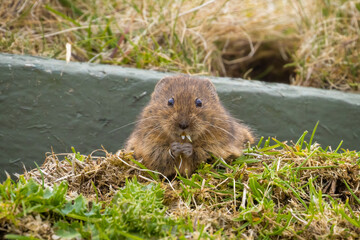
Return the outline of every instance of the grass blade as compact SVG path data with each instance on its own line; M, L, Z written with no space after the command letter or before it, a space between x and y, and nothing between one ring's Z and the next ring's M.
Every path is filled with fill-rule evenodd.
M305 131L302 135L298 140L295 145L295 146L299 146L299 150L298 150L299 152L302 148L304 141L305 136L307 135L308 131Z
M355 194L350 187L346 181L347 180L343 180L344 183L350 192L351 194L358 203L359 204L360 204L360 200Z
M310 140L308 144L308 150L310 153L310 150L314 136L318 126L319 122L318 120L313 130Z
M48 5L45 5L45 8L56 15L72 23L77 26L81 26L82 25L73 19L58 11L52 8Z
M337 152L340 148L343 143L343 141L342 139L338 146L334 152L334 153L338 153Z

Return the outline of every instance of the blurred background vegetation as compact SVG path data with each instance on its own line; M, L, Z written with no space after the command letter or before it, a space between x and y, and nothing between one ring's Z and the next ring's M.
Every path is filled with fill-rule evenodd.
M112 64L140 68L203 75L237 77L306 86L347 91L360 91L360 0L190 0L46 0L0 0L0 52L41 56L65 60L66 42L72 45L72 61Z

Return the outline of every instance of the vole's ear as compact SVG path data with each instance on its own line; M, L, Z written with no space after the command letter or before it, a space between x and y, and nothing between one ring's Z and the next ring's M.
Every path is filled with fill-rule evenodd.
M210 93L212 98L218 100L219 100L216 90L215 86L211 81L211 80L207 78L203 78L205 79L202 79L206 85L206 86Z
M216 94L216 89L214 84L212 83L210 79L206 78L203 79L203 80L206 84L208 89L212 92L215 92Z
M172 92L173 83L172 85L171 83L175 82L179 79L181 79L181 75L177 75L179 76L171 76L165 77L158 81L158 82L155 87L154 91L152 95L152 98L157 98L157 96L164 96L162 95L166 92Z
M172 79L172 77L165 77L163 78L157 82L156 87L155 85L154 92L152 94L152 99L154 99L158 98L159 95L160 97L162 92L163 94L165 87L166 89L166 84L167 86Z
M160 79L157 83L155 87L154 91L158 91L162 89L164 85L165 85L170 81L171 81L173 77L165 77L161 79Z

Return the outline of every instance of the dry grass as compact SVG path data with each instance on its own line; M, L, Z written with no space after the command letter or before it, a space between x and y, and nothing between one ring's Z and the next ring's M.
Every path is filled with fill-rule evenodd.
M130 161L131 153L127 154L119 151L119 155L113 155L108 153L103 149L101 150L97 150L88 156L81 156L82 160L78 160L80 155L72 154L59 154L49 153L46 158L40 172L36 169L29 172L25 171L24 176L25 174L26 179L34 178L41 182L44 177L44 187L50 187L63 181L69 181L69 194L81 194L93 200L97 193L100 200L105 201L112 199L114 192L125 185L125 180L139 174L131 166L137 167ZM105 155L105 157L95 156L98 155Z
M297 75L294 84L307 86L320 87L325 87L330 89L349 90L360 90L360 32L360 1L323 1L321 4L317 2L316 12L306 17L306 24L305 29L301 37L301 41L299 47L295 53L294 58L296 65Z
M3 1L0 16L0 51L21 54L37 55L65 59L65 45L68 41L73 47L72 60L124 65L142 68L191 73L241 77L248 79L261 79L282 82L292 82L298 85L312 86L345 90L358 90L359 80L359 39L360 4L358 0L344 1L339 0L329 1L293 0L289 1L277 0L235 0L157 1L149 0L119 1L49 0Z

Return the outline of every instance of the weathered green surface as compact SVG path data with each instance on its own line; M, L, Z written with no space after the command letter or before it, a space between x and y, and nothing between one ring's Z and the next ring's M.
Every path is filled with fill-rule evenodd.
M32 168L35 162L41 164L44 160L44 154L53 148L54 152L70 152L73 145L77 151L88 153L103 146L111 153L122 147L133 126L122 127L136 120L136 116L147 102L157 80L169 74L114 66L79 63L66 63L62 61L26 56L0 54L0 178L5 178L4 170L11 172L21 172L21 162ZM304 130L312 130L317 121L321 120L314 140L324 145L330 145L336 148L340 141L344 140L343 147L360 150L360 95L340 92L290 86L279 84L270 84L254 81L234 80L226 78L214 78L213 80L224 104L232 114L254 128L258 136L276 136L281 140L296 140ZM142 96L145 91L146 95L137 100L134 96Z

